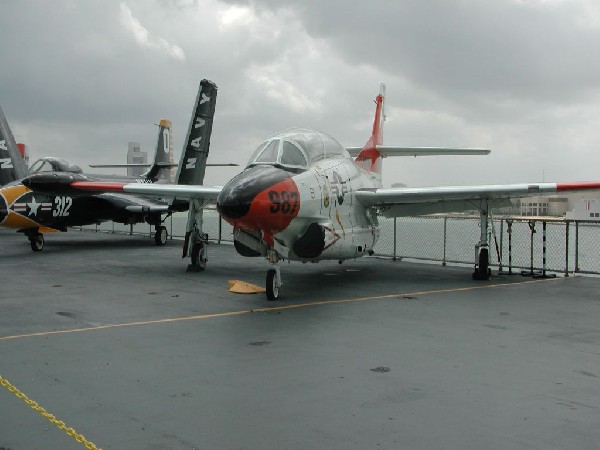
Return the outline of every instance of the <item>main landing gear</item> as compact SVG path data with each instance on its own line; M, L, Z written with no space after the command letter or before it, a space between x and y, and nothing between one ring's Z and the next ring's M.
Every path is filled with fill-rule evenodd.
M168 236L167 228L165 226L161 225L157 225L155 230L154 239L157 246L162 246L166 244Z
M472 276L473 280L488 280L491 275L491 270L489 267L489 254L488 231L488 210L480 210L480 221L481 235L479 243L475 247L475 268Z
M266 280L266 296L269 301L276 301L279 297L279 289L283 284L281 280L280 269L278 264L279 258L275 250L270 249L267 254L267 259L272 268L267 271Z
M191 260L187 267L187 272L198 272L203 271L206 267L207 259L208 234L203 232L203 204L198 200L191 200L189 206L188 219L183 255L184 259L189 254Z
M30 242L31 248L34 252L39 252L43 250L45 242L43 234L36 231L37 232L29 233L28 232L27 236Z

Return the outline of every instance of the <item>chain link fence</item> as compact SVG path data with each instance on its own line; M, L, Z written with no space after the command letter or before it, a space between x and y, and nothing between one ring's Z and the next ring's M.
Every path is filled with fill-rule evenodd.
M490 266L504 272L517 273L522 271L542 272L600 274L600 222L536 218L502 217L489 220L489 244ZM393 219L379 218L380 238L374 249L376 256L446 264L473 265L476 259L475 246L481 234L478 216L436 216L402 217ZM215 209L204 209L204 229L211 241L219 243L233 243L232 226L222 220ZM139 224L132 226L108 222L100 225L82 228L106 232L154 235L154 228L146 224ZM188 213L177 213L164 221L171 239L184 237Z
M600 222L576 221L561 219L503 217L489 220L489 245L490 265L504 272L522 271L544 272L600 274L600 262L598 255L600 248ZM425 216L423 217L405 217L381 221L382 237L375 248L376 254L398 259L422 260L447 264L475 264L475 245L480 239L481 234L479 217L461 216Z

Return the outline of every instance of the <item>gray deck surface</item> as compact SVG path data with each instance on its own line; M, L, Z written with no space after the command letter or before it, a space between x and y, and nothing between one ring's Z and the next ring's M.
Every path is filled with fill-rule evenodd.
M186 273L179 240L155 248L152 238L75 232L47 236L45 251L33 254L25 237L10 231L0 231L0 375L47 410L102 449L599 449L600 442L600 279L580 276L545 280L497 275L485 283L470 280L471 269L366 258L342 263L282 264L283 287L280 302L267 302L263 294L241 295L228 292L227 280L239 279L263 286L267 265L263 259L239 257L231 245L211 245L206 272ZM77 449L83 446L0 386L0 449Z

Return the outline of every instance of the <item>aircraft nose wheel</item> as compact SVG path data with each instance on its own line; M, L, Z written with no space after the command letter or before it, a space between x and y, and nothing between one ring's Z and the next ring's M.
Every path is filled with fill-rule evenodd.
M155 233L154 238L156 245L161 246L165 245L167 241L168 234L167 229L165 226L158 226Z
M39 233L30 237L29 239L31 247L34 252L38 252L41 251L44 247L45 241L43 235L44 234Z
M279 288L280 286L278 282L277 272L274 268L267 271L266 282L266 296L269 301L274 301L278 299L279 293Z

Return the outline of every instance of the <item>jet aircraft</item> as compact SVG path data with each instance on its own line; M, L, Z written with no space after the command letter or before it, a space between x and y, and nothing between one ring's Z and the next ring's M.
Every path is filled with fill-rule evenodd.
M351 259L371 254L379 236L378 216L393 217L478 209L480 213L481 229L480 241L476 243L475 279L488 279L490 275L488 249L488 214L493 207L505 204L508 199L550 193L600 188L600 182L558 183L530 183L503 185L447 186L416 188L382 188L382 158L395 156L450 155L485 155L491 151L484 149L414 148L382 146L382 131L385 118L384 108L385 88L383 84L375 100L376 106L371 136L363 147L346 149L333 137L313 129L293 128L276 133L258 146L245 169L223 187L125 184L109 186L113 190L141 195L159 195L190 202L184 255L190 251L192 262L188 268L202 270L206 263L206 240L202 230L202 206L216 199L218 211L233 227L234 244L238 253L246 257L265 257L269 265L266 278L266 295L269 300L277 300L282 283L279 262L286 260L310 262ZM77 189L104 189L108 187L75 180L69 185Z
M44 232L66 231L68 227L92 224L110 220L126 224L145 222L155 226L155 243L163 246L167 238L167 229L162 223L173 212L187 210L188 202L177 202L167 203L159 198L150 198L129 194L109 192L84 192L69 187L72 182L125 182L142 184L155 183L160 170L172 166L169 162L171 122L163 118L160 123L154 164L143 176L136 179L114 176L96 176L83 174L79 167L57 158L47 157L34 163L29 173L24 173L24 165L17 160L17 149L5 117L0 115L0 149L7 152L2 154L2 186L0 190L0 227L14 228L28 236L33 251L41 251L44 246ZM211 81L203 80L200 85L187 139L188 144L195 145L207 155L216 99L217 88ZM185 167L179 167L178 184L202 183L207 158L198 158L191 160L188 156ZM205 125L201 130L198 125L201 120Z

